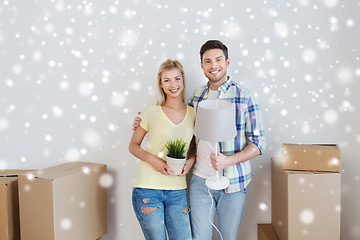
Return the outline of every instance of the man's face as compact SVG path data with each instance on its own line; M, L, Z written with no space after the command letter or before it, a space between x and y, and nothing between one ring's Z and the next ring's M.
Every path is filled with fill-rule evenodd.
M225 56L222 49L211 49L206 51L203 55L201 64L201 68L202 68L205 75L208 79L210 82L210 84L213 83L217 85L224 83L227 79L227 68L230 62L230 60L229 59L225 59Z

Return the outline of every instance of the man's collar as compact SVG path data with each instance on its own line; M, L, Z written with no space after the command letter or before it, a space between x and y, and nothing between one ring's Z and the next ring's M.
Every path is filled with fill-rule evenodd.
M224 92L225 92L229 89L233 82L230 78L231 77L227 76L227 81L222 84L219 88L220 89ZM209 92L210 87L209 82L207 84L207 89Z

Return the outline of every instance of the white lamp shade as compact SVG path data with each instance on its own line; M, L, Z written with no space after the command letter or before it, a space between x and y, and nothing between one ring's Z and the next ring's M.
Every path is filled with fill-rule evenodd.
M234 108L232 103L226 100L216 99L206 100L199 102L196 114L195 126L194 135L198 138L202 140L213 142L220 142L233 139L237 134L235 122L235 115Z

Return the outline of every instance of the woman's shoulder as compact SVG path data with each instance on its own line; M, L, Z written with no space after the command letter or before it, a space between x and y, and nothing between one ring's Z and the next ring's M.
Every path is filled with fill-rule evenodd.
M140 114L142 116L154 114L155 113L156 115L158 110L159 112L159 105L155 104L152 104L145 106L142 110Z
M159 109L159 105L155 104L151 104L146 106L143 108L143 111L154 111Z
M187 110L189 111L190 117L191 115L194 119L195 117L195 109L191 106L187 105Z
M194 107L187 105L187 109L190 111L196 112L195 111Z

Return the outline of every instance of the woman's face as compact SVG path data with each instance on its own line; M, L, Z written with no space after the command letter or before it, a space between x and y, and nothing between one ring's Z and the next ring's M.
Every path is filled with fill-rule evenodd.
M161 81L160 85L163 90L167 96L168 97L174 97L174 98L178 97L182 98L182 93L184 89L183 78L180 71L176 68L173 68L169 70L165 70L161 75Z

